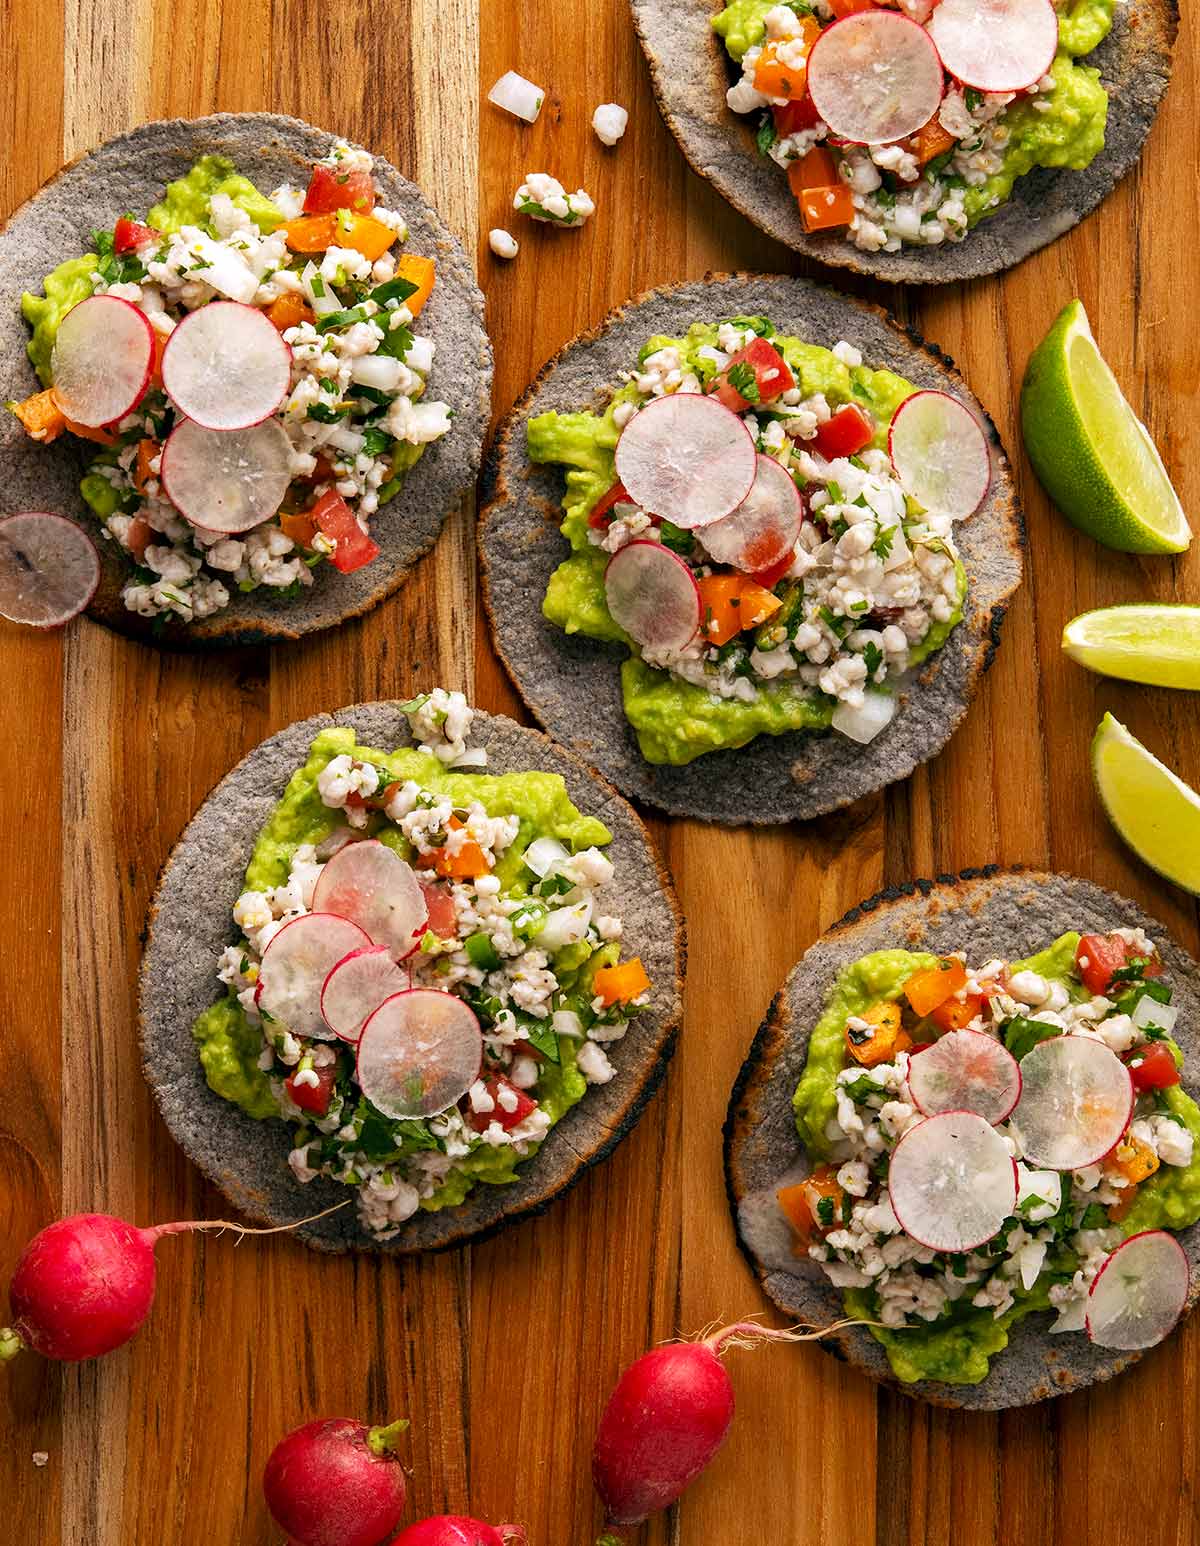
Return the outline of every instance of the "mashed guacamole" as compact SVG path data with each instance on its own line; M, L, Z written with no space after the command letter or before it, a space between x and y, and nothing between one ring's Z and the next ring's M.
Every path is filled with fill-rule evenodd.
M563 631L629 647L629 657L620 668L624 708L647 762L681 766L711 751L740 747L762 734L829 730L845 693L862 702L863 688L888 690L885 645L897 646L891 675L916 665L942 646L963 616L967 576L948 539L940 544L941 601L900 589L894 567L880 557L872 599L844 588L827 604L818 590L819 571L806 582L790 574L770 583L782 610L773 623L703 654L697 647L667 661L639 648L609 614L604 573L621 540L648 533L627 517L598 532L593 516L616 482L614 452L622 428L634 411L664 391L712 389L749 339L766 340L785 363L793 385L779 401L757 402L744 415L760 449L785 465L820 518L808 528L819 558L839 567L831 545L848 524L838 501L851 504L850 521L867 509L878 525L875 554L892 556L931 540L919 508L904 500L886 462L887 430L898 406L917 389L889 370L871 368L849 344L833 351L778 332L766 318L737 318L722 323L695 323L683 337L654 336L640 350L629 380L615 392L605 412L547 412L527 422L530 459L566 467L561 531L572 551L551 576L543 603L544 616ZM822 427L845 409L862 415L870 440L852 457L821 456ZM906 638L883 634L869 614L874 599L886 610L893 581L898 595L913 597ZM697 545L663 527L663 538L702 576L718 568ZM834 657L861 654L873 669L849 668L849 687L828 666ZM797 637L807 646L787 656ZM900 528L905 535L897 542L886 535Z
M879 1232L861 1231L846 1202L846 1233L830 1232L808 1254L828 1265L843 1290L847 1315L891 1323L871 1328L897 1376L906 1382L978 1383L987 1375L991 1358L1005 1349L1012 1326L1034 1311L1057 1311L1055 1330L1080 1331L1088 1286L1113 1244L1147 1229L1184 1229L1200 1217L1200 1109L1180 1084L1141 1095L1130 1133L1144 1131L1161 1150L1148 1177L1134 1184L1132 1203L1111 1185L1115 1170L1098 1165L1057 1180L1022 1163L1018 1208L995 1241L966 1257L945 1257L895 1244L909 1240L877 1207L861 1216ZM811 1034L807 1060L793 1100L797 1130L818 1176L824 1165L847 1181L847 1134L859 1119L882 1134L878 1170L886 1187L886 1158L897 1137L916 1119L905 1084L906 1054L860 1069L850 1055L847 1031L882 1002L903 1003L908 981L938 964L931 955L893 949L874 952L842 968ZM1040 1027L1050 1035L1069 1034L1076 1014L1090 1015L1091 995L1082 985L1075 964L1080 935L1071 931L1033 958L1009 964L1005 977L1013 994L1060 1005ZM1082 1020L1136 1062L1140 1040L1130 1035L1129 1016L1146 986L1137 978L1101 1020ZM984 1008L979 1026L991 1025L1010 1050L1018 1046L1013 1032L1034 1010L1019 998L997 998L994 1023ZM910 1045L928 1043L944 1033L930 1019L917 1020L905 1032ZM880 1248L892 1267L859 1284L852 1281ZM1041 1196L1058 1186L1061 1195ZM898 1276L912 1280L898 1289ZM876 1195L867 1191L862 1208Z

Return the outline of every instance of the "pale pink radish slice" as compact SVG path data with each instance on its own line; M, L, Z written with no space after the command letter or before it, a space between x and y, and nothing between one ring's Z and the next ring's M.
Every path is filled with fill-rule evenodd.
M775 459L760 454L757 459L755 480L747 497L733 513L702 528L699 540L713 559L749 574L760 573L777 565L794 547L803 519L803 506L799 492L792 478Z
M1049 71L1057 51L1059 32L1058 15L1051 0L941 0L926 25L947 71L965 85L981 91L996 93L1017 92L1032 86Z
M367 933L374 944L386 947L397 960L411 955L428 919L428 909L423 890L413 869L390 848L373 839L344 846L326 865L318 879L313 896L313 908L334 912L355 922Z
M410 974L396 963L386 946L370 946L353 951L334 965L325 980L320 997L321 1013L327 1025L340 1038L353 1043L359 1040L365 1022L386 999L410 988Z
M944 75L937 51L926 29L894 10L874 9L852 14L821 32L808 59L807 85L813 105L834 135L864 145L888 144L914 133L936 114L943 94Z
M240 430L259 424L276 412L290 388L291 350L263 311L236 301L212 301L184 317L172 333L163 352L161 368L164 388L179 411L198 425L211 430Z
M888 1188L894 1211L904 1230L922 1245L937 1251L963 1252L975 1249L993 1237L1016 1208L1017 1169L1005 1141L985 1119L973 1112L957 1111L930 1116L907 1131L892 1153L888 1173Z
M53 513L18 513L0 521L0 614L11 621L47 629L61 626L83 611L93 598L101 571L95 547L88 535L71 521Z
M214 531L229 535L246 532L277 514L291 481L291 446L281 423L273 419L247 430L213 431L185 419L169 435L161 456L161 480L168 497L186 519Z
M1042 1167L1061 1171L1078 1170L1101 1160L1123 1136L1132 1116L1135 1094L1128 1069L1104 1043L1083 1036L1061 1035L1037 1044L1021 1061L1022 1089L1011 1121L1019 1134L1025 1158Z
M1021 1071L1011 1053L993 1037L976 1031L962 1030L947 1033L911 1059L909 1067L909 1087L915 1103L926 1116L953 1111L970 1111L994 1125L1006 1120L1016 1106L1021 1090Z
M86 427L99 427L117 422L131 412L141 401L150 382L155 349L153 331L147 316L129 302L110 295L88 297L68 311L59 325L52 354L51 369L55 397L67 418Z
M895 413L889 433L889 452L898 478L906 492L927 511L957 519L965 518L977 511L990 486L992 471L987 439L975 415L957 399L942 391L921 391L906 399Z
M345 956L369 943L365 932L354 923L331 913L314 911L289 921L273 936L263 954L255 1000L263 1017L298 1036L329 1040L335 1035L322 1018L320 1000L322 987L332 967Z
M1186 1305L1190 1286L1190 1271L1187 1257L1177 1238L1165 1230L1149 1230L1130 1236L1108 1256L1091 1285L1087 1306L1086 1325L1090 1340L1101 1346L1122 1351L1144 1350L1162 1341L1175 1326Z
M384 1115L396 1119L422 1119L442 1113L459 1101L479 1076L483 1048L479 1021L467 1005L453 994L431 989L415 989L390 997L368 1018L358 1046L357 1079L363 1093Z
M755 479L757 455L753 438L738 416L714 398L694 393L680 393L652 400L624 427L617 444L615 458L617 475L632 500L646 511L687 530L702 527L733 512L747 496Z
M637 540L617 551L605 570L606 599L611 616L640 646L656 649L682 650L696 635L701 621L701 596L689 566L674 552L653 541Z

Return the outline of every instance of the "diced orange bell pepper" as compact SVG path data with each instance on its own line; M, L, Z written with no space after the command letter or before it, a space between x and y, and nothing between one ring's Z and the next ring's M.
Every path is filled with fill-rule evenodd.
M159 452L158 443L150 438L145 438L138 442L137 458L133 473L133 484L140 492L144 492L147 482L153 475L150 463Z
M155 329L153 341L153 355L150 381L152 386L161 386L162 382L161 369L162 360L168 338Z
M105 428L81 425L65 417L64 421L67 429L78 438L90 441L106 447L116 446L119 442L119 437Z
M280 226L290 250L301 253L323 252L333 245L356 250L369 260L374 261L383 255L396 239L396 233L388 226L370 216L354 214L344 210L336 213L301 216Z
M800 99L807 89L807 55L820 33L820 28L814 17L805 17L802 23L802 47L795 47L795 39L781 45L787 49L787 61L780 57L781 44L774 41L764 44L755 66L754 85L758 91L772 98Z
M1153 1147L1128 1132L1104 1162L1104 1169L1111 1174L1118 1174L1134 1185L1144 1181L1158 1169L1160 1163Z
M912 151L919 165L923 166L952 147L956 142L953 136L942 125L936 113L912 138Z
M854 1061L865 1067L873 1067L879 1064L892 1061L899 1052L908 1050L912 1044L911 1039L902 1027L900 1005L891 1001L880 1001L855 1018L862 1021L868 1029L847 1024L844 1034L846 1047Z
M825 1164L816 1167L810 1176L801 1182L779 1189L776 1195L781 1210L805 1247L815 1236L841 1224L843 1191L836 1181L836 1166ZM823 1210L821 1205L825 1200L831 1205Z
M917 972L905 982L904 991L913 1010L918 1016L926 1017L955 994L965 987L967 979L965 968L959 959L951 957L940 960L934 967Z
M930 1017L935 1025L944 1032L956 1031L964 1028L982 1012L984 1001L982 995L967 995L965 999L949 998L932 1011Z
M49 444L59 437L67 426L67 421L50 388L19 402L10 402L7 407L21 422L30 438L42 444Z
M421 854L417 867L424 869L433 869L440 877L455 879L474 879L489 873L490 867L481 847L475 841L467 840L451 854L445 847ZM460 830L466 825L458 815L451 815L448 825L451 830Z
M280 513L279 519L281 528L286 536L299 546L308 549L312 548L317 529L315 522L308 511L285 511Z
M404 254L398 260L395 275L417 286L413 294L403 303L415 317L428 301L434 287L436 267L433 259L418 254Z
M299 293L287 292L276 299L267 309L268 318L280 333L304 322L315 323L315 314Z
M620 964L600 968L596 971L593 981L594 994L608 1007L616 1003L628 1003L650 988L651 984L640 959L635 957Z
M703 611L701 634L708 644L722 645L744 630L759 625L779 609L782 603L772 592L744 576L737 574L717 574L697 580Z
M811 231L848 225L855 214L852 191L839 177L835 160L826 146L817 145L788 167L789 183L799 205L805 229Z
M132 520L126 532L124 545L138 563L143 561L146 548L150 545L156 535L153 529L143 517L139 516Z
M830 0L830 7L836 19L840 20L849 15L878 8L873 0Z
M296 217L279 228L283 233L288 247L293 251L303 253L324 252L335 240L337 225L336 216L332 213Z
M1117 1202L1109 1206L1107 1210L1108 1218L1111 1223L1121 1223L1130 1212L1139 1192L1139 1187L1134 1183L1121 1190L1120 1195Z

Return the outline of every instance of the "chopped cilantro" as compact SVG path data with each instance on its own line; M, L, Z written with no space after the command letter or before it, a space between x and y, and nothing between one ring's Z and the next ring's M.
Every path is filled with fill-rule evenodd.
M754 368L746 361L739 361L729 367L726 374L729 385L748 403L760 402L760 393Z
M884 654L873 642L869 642L862 653L867 668L868 676L873 678L878 670L884 663Z
M897 526L887 527L879 527L874 541L872 545L872 550L880 559L885 561L889 558L894 542Z

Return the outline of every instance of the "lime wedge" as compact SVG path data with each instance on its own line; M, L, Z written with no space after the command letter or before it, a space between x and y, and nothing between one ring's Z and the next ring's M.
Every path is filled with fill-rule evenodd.
M1063 631L1063 650L1077 663L1100 674L1149 685L1200 691L1200 605L1148 603L1119 606L1088 612L1073 619Z
M1099 797L1118 834L1142 861L1178 886L1200 896L1200 796L1157 759L1110 714L1105 713L1092 743L1092 766Z
M1076 299L1066 306L1030 359L1021 391L1021 420L1026 449L1041 483L1064 515L1081 530L1112 549L1155 555L1185 551L1192 539L1189 524L1153 441L1130 407L1096 345L1082 303Z

